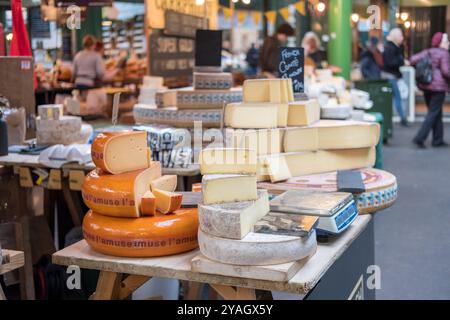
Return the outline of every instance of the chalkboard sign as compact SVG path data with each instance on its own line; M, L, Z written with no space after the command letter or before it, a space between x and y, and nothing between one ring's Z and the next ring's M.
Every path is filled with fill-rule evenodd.
M184 37L195 38L196 32L197 29L201 29L203 25L204 19L201 17L185 14L170 10L165 10L165 25L164 34Z
M187 75L191 75L193 71L195 55L195 43L194 39L170 36L164 35L162 29L152 29L152 33L150 36L150 56L149 58L150 74L154 76L169 77L174 77Z
M50 38L50 26L49 22L42 20L41 15L41 11L40 7L33 7L29 9L29 15L28 17L30 25L30 29L31 37L34 38Z
M195 50L195 66L209 66L220 67L221 65L222 36L222 30L202 30L200 29L196 31Z
M293 85L293 89L295 93L304 93L304 49L296 47L281 47L279 55L279 74L281 78L291 78Z

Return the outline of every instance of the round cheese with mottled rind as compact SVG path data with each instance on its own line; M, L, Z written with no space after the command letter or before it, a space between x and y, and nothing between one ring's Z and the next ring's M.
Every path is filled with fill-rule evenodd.
M161 177L161 166L159 162L152 161L151 168L114 175L103 173L101 169L96 169L87 174L82 186L82 194L84 202L88 207L96 212L104 215L128 218L135 218L140 216L140 205L141 199L145 192L150 190L150 182Z
M316 250L317 244L315 231L308 237L298 237L266 234L254 233L250 233L241 240L229 239L216 237L208 234L199 229L198 235L199 247L202 254L208 258L225 264L240 265L269 265L280 264L300 260L310 255Z
M195 249L198 245L197 239L198 219L197 209L181 209L169 215L157 214L151 217L143 217L135 219L129 219L109 217L89 211L84 218L83 223L83 234L85 239L92 249L100 253L114 256L129 257L152 257L163 256L181 253Z

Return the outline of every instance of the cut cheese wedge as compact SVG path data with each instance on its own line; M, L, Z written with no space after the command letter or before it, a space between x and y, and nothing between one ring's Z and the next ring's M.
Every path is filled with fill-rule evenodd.
M203 203L207 205L211 204L255 200L258 198L257 191L257 180L256 175L223 174L213 174L211 175L204 175L202 179L202 185Z
M319 102L316 100L309 100L305 101L299 101L293 102L289 104L289 108L287 122L287 126L304 126L312 124L320 119L320 115L321 109Z
M309 237L297 237L278 235L250 233L241 240L229 239L217 237L208 234L199 229L198 234L199 247L202 254L209 259L226 264L249 266L271 265L291 262L299 260L309 256L316 250L317 244L315 231L313 231Z
M287 103L293 100L293 90L292 83L291 79L253 79L244 81L243 88L243 101L246 103L263 103L267 102L278 103Z
M310 152L288 153L283 154L266 156L261 159L260 163L263 167L259 171L260 176L258 181L264 181L270 178L271 182L276 182L285 180L295 176L339 170L355 169L359 168L370 167L374 166L376 156L374 146L369 148L348 149L336 150L322 150Z
M267 214L270 210L267 190L258 190L258 199L253 201L247 201L210 205L198 204L200 228L207 233L219 237L235 239L241 239L249 233L258 220Z
M276 128L278 124L278 104L263 103L265 104L229 103L225 109L225 126L233 128L253 129L262 128Z
M291 128L286 129L284 137L284 150L287 152L312 151L321 149L323 150L359 148L372 147L378 143L380 135L380 126L376 123L352 121L328 120L322 120L310 126L305 127Z
M152 192L151 191L146 191L141 199L141 212L142 216L154 216L156 213L156 199Z
M166 191L173 192L176 190L177 184L177 176L175 175L165 175L161 177L152 181L151 182L150 184L151 190L157 189Z
M164 256L181 253L195 249L198 245L197 239L198 221L197 209L181 209L170 215L163 215L159 213L152 217L144 217L133 219L127 219L110 217L89 211L83 219L83 234L85 239L91 248L100 253L108 255L126 257L151 257Z
M96 166L109 173L117 174L142 169L150 167L151 159L150 150L147 143L147 132L143 131L126 131L124 132L106 132L98 134L92 144L91 153L92 159Z
M199 158L200 170L202 175L209 174L230 174L234 173L249 174L256 174L257 166L257 160L256 151L242 148L208 148L201 151Z
M151 181L161 176L161 166L159 162L153 161L150 168L114 175L103 173L98 169L91 171L86 177L82 186L82 194L85 204L91 209L101 214L110 216L123 217L140 217L140 205L142 196L149 190Z
M234 148L244 148L256 150L257 155L278 154L283 152L283 142L284 130L279 128L275 129L237 129L227 128L225 131L225 143L227 147Z
M173 212L181 208L182 200L182 194L156 189L152 189L152 191L156 199L156 206L158 211L164 214L168 214Z

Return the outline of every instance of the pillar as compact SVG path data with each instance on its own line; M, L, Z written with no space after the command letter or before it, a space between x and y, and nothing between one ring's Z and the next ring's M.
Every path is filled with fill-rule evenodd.
M328 17L330 38L328 50L328 56L329 64L337 66L342 69L341 75L348 80L350 79L351 59L351 41L352 37L351 30L351 22L352 2L347 0L329 0L329 6Z
M87 7L86 19L81 21L81 29L76 31L76 37L77 51L82 48L82 40L85 35L89 34L97 38L102 39L102 7Z
M397 0L389 0L388 3L388 12L390 29L391 29L397 26L397 22L396 13L398 12L399 8L399 1Z

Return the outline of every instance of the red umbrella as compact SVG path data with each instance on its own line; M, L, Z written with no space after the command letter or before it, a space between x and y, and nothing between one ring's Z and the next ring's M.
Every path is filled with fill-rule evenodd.
M5 56L5 50L4 35L3 26L0 22L0 56Z

